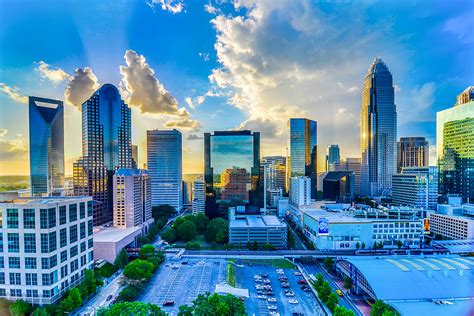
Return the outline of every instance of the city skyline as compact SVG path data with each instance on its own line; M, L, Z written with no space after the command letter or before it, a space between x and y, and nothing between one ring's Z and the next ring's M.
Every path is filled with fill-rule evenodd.
M394 5L387 3L348 5L282 2L278 5L262 2L254 6L249 2L239 2L240 7L224 4L183 1L181 6L162 7L152 2L101 4L91 2L83 8L72 4L43 5L16 3L2 6L3 27L0 31L0 44L3 48L0 61L0 135L1 174L29 174L28 148L27 95L64 100L65 128L65 175L72 176L72 163L81 156L80 133L81 123L78 104L90 97L93 91L107 82L119 86L132 110L132 143L139 146L139 167L146 161L146 129L179 128L183 133L183 173L200 173L204 172L203 134L217 130L246 129L261 132L262 155L285 155L284 141L288 135L286 121L291 117L305 117L318 122L318 171L324 169L324 147L336 143L340 145L342 157L359 157L358 120L364 73L374 57L381 56L389 66L394 78L396 105L399 113L398 136L424 136L430 142L430 166L435 164L436 112L449 108L456 102L455 98L472 80L472 64L466 66L474 48L468 16L473 5L437 2L427 7L423 3ZM275 44L261 40L264 33L286 40L281 49L273 49ZM343 13L361 19L354 25L346 26L336 18ZM103 18L98 27L84 11L92 10ZM31 24L37 18L44 22L40 29ZM100 45L108 38L117 38L112 45ZM335 28L343 31L323 41ZM175 32L155 34L154 30L171 29ZM145 32L134 31L138 23L142 23ZM20 10L25 19L14 19ZM247 50L254 55L255 59L241 52ZM24 49L25 45L37 46L34 50ZM416 30L406 28L416 22ZM249 41L240 40L244 35L249 36ZM248 63L248 69L236 65ZM437 39L439 45L433 45L432 38ZM272 22L269 15L279 17Z

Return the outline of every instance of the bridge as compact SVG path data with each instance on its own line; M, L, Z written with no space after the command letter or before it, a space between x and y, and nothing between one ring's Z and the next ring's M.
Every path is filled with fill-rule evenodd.
M292 259L299 259L303 257L321 258L332 257L352 256L355 255L355 251L332 251L310 250L286 250L264 251L240 250L187 250L182 253L181 257L188 258L196 257L207 258L243 259L279 259L283 258Z

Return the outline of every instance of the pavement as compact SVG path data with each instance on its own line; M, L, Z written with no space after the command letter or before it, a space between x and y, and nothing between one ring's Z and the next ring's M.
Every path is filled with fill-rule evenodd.
M293 233L293 234L295 241L295 245L294 249L301 249L306 250L307 248L304 244L291 225L288 224L290 223L287 223L288 227L290 227L290 229Z
M312 292L307 293L301 290L301 285L297 282L303 277L292 274L298 269L283 269L284 275L277 274L276 268L269 265L259 265L254 263L250 266L246 265L236 267L236 279L237 287L248 289L250 297L245 299L245 303L247 314L251 316L264 315L270 315L268 305L276 305L278 310L274 311L280 315L291 315L294 313L301 313L304 315L325 315L321 307L314 296ZM255 283L253 276L257 275L267 274L275 296L270 296L276 298L277 303L267 302L267 300L259 299L255 285L260 283ZM296 304L289 304L289 297L286 297L278 277L283 275L287 277L290 284L290 289L295 293L293 298L299 302Z
M343 297L339 297L339 306L345 307L345 308L353 311L357 315L363 315L359 309L351 296L352 295L347 294L345 289L343 287L343 282L334 280L334 278L325 271L323 267L322 267L317 263L300 263L299 265L307 276L313 274L316 278L316 274L321 273L329 283L329 284L334 292L338 289L345 293Z
M138 300L159 305L163 310L171 315L177 315L180 306L185 304L192 305L192 301L200 294L208 292L214 293L216 284L224 282L226 279L227 261L220 259L200 259L178 260L171 258L165 261L154 275ZM163 306L163 301L174 301L174 306Z

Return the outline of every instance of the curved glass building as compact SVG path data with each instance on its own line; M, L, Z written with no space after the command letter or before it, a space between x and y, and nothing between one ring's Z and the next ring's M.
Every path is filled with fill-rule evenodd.
M390 194L392 175L396 172L397 162L397 114L394 99L394 91L392 75L386 65L380 58L376 58L370 67L365 78L362 98L361 117L360 139L361 155L361 195L370 196L376 196Z

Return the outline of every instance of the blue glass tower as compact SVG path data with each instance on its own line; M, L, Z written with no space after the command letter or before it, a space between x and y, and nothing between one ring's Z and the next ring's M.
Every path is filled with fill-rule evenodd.
M58 100L54 100L36 97L29 97L29 124L30 170L31 194L35 196L50 195L54 188L62 188L64 183L64 119L63 102Z
M396 173L397 163L397 119L396 106L394 102L394 91L392 75L386 65L380 58L376 58L370 67L365 78L362 98L360 140L361 144L361 194L367 196L376 196L390 194L391 188L392 175Z
M82 105L82 146L83 156L75 163L73 173L74 195L94 196L94 225L100 225L112 221L113 217L112 189L114 169L123 168L127 169L132 168L131 123L131 111L127 104L123 101L117 88L110 84L105 84L88 99Z
M311 180L311 198L316 200L317 194L317 122L304 118L291 118L288 123L289 127L289 135L288 148L290 157L288 161L289 167L289 177L308 176Z

